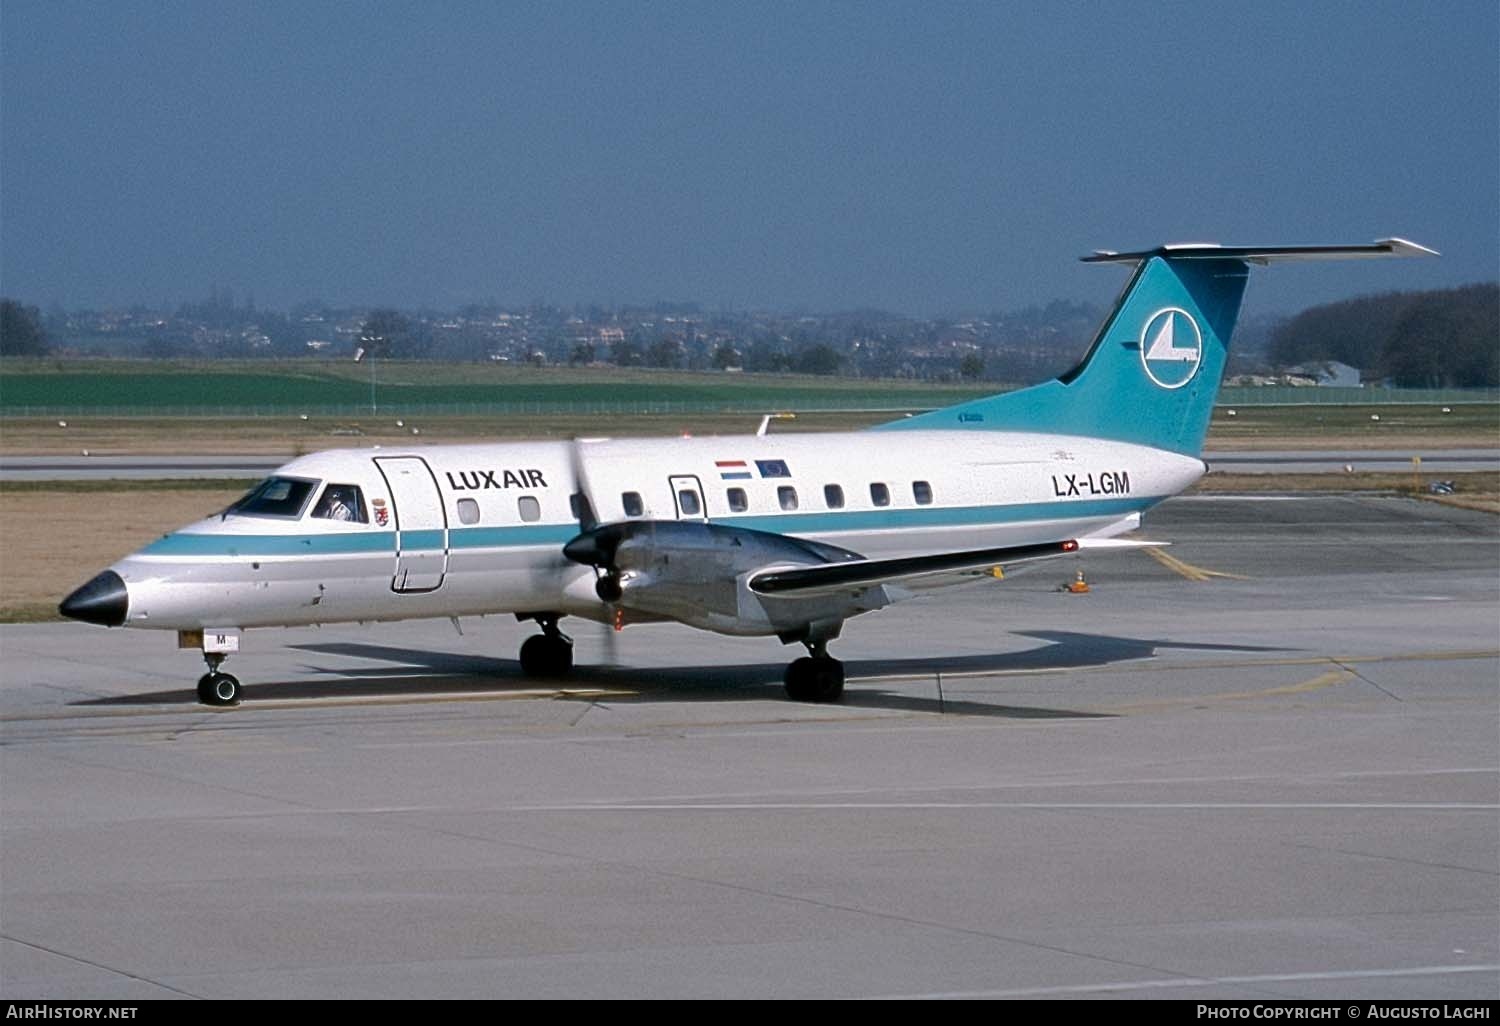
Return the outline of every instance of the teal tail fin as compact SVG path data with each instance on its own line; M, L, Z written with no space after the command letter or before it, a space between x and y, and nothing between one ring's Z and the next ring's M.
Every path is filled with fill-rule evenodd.
M1397 238L1365 246L1224 247L1212 245L1171 246L1135 254L1100 253L1084 261L1135 264L1135 272L1080 363L1061 377L1026 389L981 399L879 426L876 430L935 429L1028 431L1119 440L1196 456L1202 451L1251 263L1385 256L1429 255L1434 252Z

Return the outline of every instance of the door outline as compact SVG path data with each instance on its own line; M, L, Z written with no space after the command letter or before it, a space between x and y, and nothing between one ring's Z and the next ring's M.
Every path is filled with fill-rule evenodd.
M677 520L693 520L706 521L708 517L704 492L699 479L697 475L675 475L668 477ZM680 490L692 490L699 500L700 512L694 515L685 514L682 509L678 494Z
M450 553L449 523L442 494L434 473L423 456L382 456L371 458L386 484L392 504L396 531L395 567L391 583L391 590L399 594L422 594L434 592L440 588L446 576ZM395 464L409 461L420 465L432 490L425 497L434 499L441 527L419 526L403 529L403 501L383 463ZM408 586L414 570L429 578L434 571L423 571L413 564L419 559L430 557L435 550L403 546L405 531L429 531L440 528L441 536L441 559L436 571L436 579L432 584L423 579L418 586ZM405 502L409 521L415 508L412 502ZM405 499L415 499L416 495L408 490ZM414 480L422 481L419 474Z

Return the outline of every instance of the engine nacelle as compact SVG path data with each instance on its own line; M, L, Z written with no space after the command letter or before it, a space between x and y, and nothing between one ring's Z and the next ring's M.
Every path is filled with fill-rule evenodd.
M758 595L748 588L750 574L770 568L789 568L859 560L863 557L846 549L770 533L693 521L632 521L605 525L584 532L563 547L567 558L602 571L595 589L601 600L624 609L675 620L696 627L733 635L778 635L795 638L821 624L835 624L854 612L883 607L888 601L881 587L866 588L853 602L848 595L809 599L787 599Z

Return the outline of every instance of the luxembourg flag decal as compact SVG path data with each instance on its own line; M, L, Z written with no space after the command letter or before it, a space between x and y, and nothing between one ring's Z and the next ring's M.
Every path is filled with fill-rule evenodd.
M745 461L741 460L732 461L720 460L714 462L722 480L735 480L750 479L752 476Z

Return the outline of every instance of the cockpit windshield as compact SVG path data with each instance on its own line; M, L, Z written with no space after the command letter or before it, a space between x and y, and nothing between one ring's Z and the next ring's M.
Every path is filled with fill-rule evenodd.
M282 517L295 518L299 516L319 482L315 480L288 477L272 476L262 481L243 497L227 509L226 513L249 516Z

